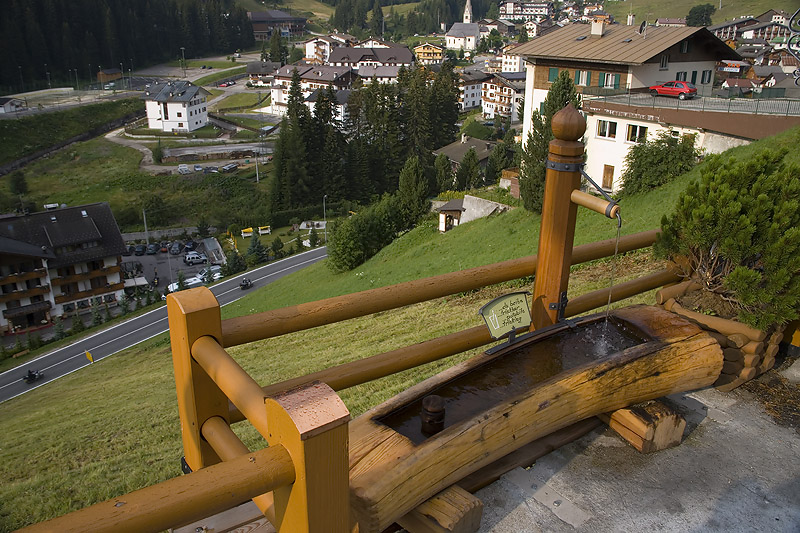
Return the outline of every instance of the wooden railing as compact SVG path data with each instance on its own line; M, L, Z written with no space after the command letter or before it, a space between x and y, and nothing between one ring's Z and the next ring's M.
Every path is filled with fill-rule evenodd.
M164 510L165 486L183 481L172 480L33 527L33 531L103 531L122 528L134 531L154 531L198 520L251 498L279 532L345 532L358 526L350 522L348 463L348 410L335 392L494 342L485 327L476 327L263 387L256 382L226 353L226 348L397 308L537 274L532 308L535 327L542 327L558 318L550 303L559 301L558 295L567 288L569 266L611 256L617 244L619 253L650 247L656 239L655 230L572 248L576 204L560 210L546 203L556 197L549 186L554 183L567 204L581 181L575 165L549 168L541 235L557 235L550 243L539 243L539 251L548 250L541 262L537 255L222 321L219 304L206 286L170 294L166 299L185 461L192 472L183 478L185 491L179 501L168 500L173 513ZM664 271L582 295L570 301L562 313L567 318L678 280L677 272ZM551 145L551 160L571 162L568 157L573 151L577 162L584 152L577 140L584 130L562 128ZM249 451L229 425L247 419L269 444L270 454ZM256 488L248 461L267 469L264 482ZM211 492L220 495L214 505L194 505L193 496L204 503ZM147 517L155 510L159 520L150 522ZM134 494L137 505L128 506Z
M218 303L206 287L168 295L168 312L185 458L193 473L31 527L29 531L108 531L119 530L156 531L188 523L253 499L279 531L349 531L347 433L349 413L335 392L494 342L485 327L479 326L267 386L261 387L226 353L225 348L397 308L532 275L537 272L537 255L222 321ZM665 270L612 287L611 301L617 301L678 280L673 271ZM246 419L269 441L270 448L251 453L229 426ZM613 255L614 239L574 247L571 264L579 264ZM571 299L564 316L575 316L607 303L610 289L602 289ZM621 237L619 253L650 247L656 238L656 230ZM314 421L296 407L299 398L315 403ZM166 490L176 490L187 498L164 503ZM264 476L259 485L254 478Z
M112 284L108 284L105 286L86 290L77 292L57 295L55 297L55 303L59 304L106 294L109 293L118 291L124 289L124 281Z
M40 295L47 295L50 291L50 286L46 284L30 288L28 288L14 291L7 293L0 294L0 303L3 303L14 300L18 300L22 298L30 297Z
M19 282L37 278L45 277L48 271L44 268L37 268L37 269L27 272L9 274L5 276L0 276L0 285Z
M111 265L102 268L85 272L77 273L65 276L57 277L51 279L52 285L56 286L81 281L88 280L105 275L120 272L122 268L118 265Z

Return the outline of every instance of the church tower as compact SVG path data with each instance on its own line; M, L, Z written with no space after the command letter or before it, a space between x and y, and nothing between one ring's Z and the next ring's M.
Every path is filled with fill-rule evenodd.
M471 0L467 0L466 3L464 12L463 17L463 23L468 24L472 23L473 22L472 13Z

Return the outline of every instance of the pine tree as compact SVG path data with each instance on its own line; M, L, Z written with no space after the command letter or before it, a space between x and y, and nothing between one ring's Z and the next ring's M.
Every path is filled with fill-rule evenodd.
M374 6L371 12L370 25L371 30L373 35L381 36L383 33L383 27L384 19L380 0L375 0Z
M231 276L243 271L247 268L244 258L235 249L226 255L226 262L223 266L222 271L225 276Z
M71 334L76 334L81 332L85 330L85 326L83 321L77 310L76 310L73 316L71 330Z
M251 266L267 262L268 258L268 254L266 248L257 236L253 236L251 239L250 245L245 255L245 261Z
M60 316L56 316L53 321L54 325L54 339L57 340L63 339L66 335L63 321Z
M311 248L314 248L318 246L319 242L319 237L317 232L316 229L312 227L309 233L309 244Z
M439 154L435 161L435 165L437 188L437 192L444 192L452 189L454 184L454 178L452 169L452 165L449 158L444 154Z
M177 274L177 291L181 291L185 289L186 289L186 280L184 272L180 269Z
M505 169L508 163L506 156L507 149L504 143L501 142L494 146L488 159L485 171L485 180L487 185L492 185L498 182L500 176L503 169Z
M284 244L280 238L281 237L276 237L271 244L271 248L276 259L283 257L283 252Z
M96 303L93 303L91 311L92 323L93 326L100 326L103 322L102 316L99 307Z
M404 217L407 225L412 225L427 208L428 183L418 157L413 154L407 161L400 173L399 180L398 195L401 207L404 213Z
M464 156L456 172L456 182L458 190L474 189L482 185L481 181L480 167L476 151L471 147Z
M541 212L544 192L545 164L549 151L549 143L553 138L551 123L553 115L571 103L577 109L580 105L580 97L576 91L573 81L567 70L560 72L557 78L553 83L543 103L541 113L535 109L531 118L531 129L527 140L525 144L520 179L520 191L523 201L524 207L530 211Z

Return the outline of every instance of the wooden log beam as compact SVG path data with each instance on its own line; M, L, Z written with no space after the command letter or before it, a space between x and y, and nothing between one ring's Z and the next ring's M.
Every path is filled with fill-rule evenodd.
M379 532L438 492L523 445L585 418L672 393L709 386L718 379L723 360L721 348L715 340L681 318L654 308L630 308L632 319L648 313L659 314L652 326L661 332L660 341L642 344L614 354L599 362L566 371L521 395L487 409L481 416L451 427L417 445L386 427L380 436L374 433L376 425L372 420L406 401L424 395L433 382L429 379L359 417L362 428L351 433L351 475L352 509L362 533ZM435 377L436 381L449 378L466 368L458 366Z
M681 443L686 425L685 419L671 408L659 401L650 401L642 404L608 413L599 414L598 418L607 424L641 453L650 453L676 446Z
M453 485L442 491L399 519L397 523L411 533L473 533L479 529L482 517L483 503L476 497L457 485Z

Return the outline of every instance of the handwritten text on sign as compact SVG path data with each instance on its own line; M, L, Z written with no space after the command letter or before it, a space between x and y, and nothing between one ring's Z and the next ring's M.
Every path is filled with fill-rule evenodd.
M501 296L489 302L482 307L479 313L485 320L491 336L495 339L501 338L515 330L529 327L532 322L527 300L528 292L516 292Z

